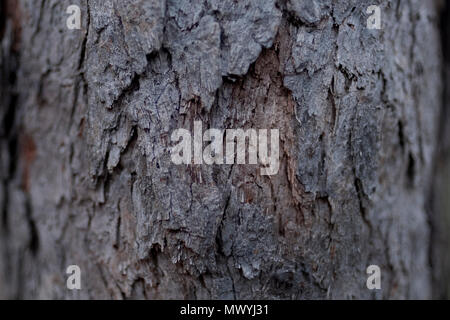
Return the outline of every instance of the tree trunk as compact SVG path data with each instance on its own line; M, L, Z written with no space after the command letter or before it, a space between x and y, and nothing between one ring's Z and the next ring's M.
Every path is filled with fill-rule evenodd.
M446 272L434 273L433 257L443 253L433 249L432 221L438 224L444 214L433 216L434 210L428 210L435 164L443 91L439 1L307 0L150 0L4 0L1 8L0 189L1 229L0 298L120 299L124 298L247 299L432 298L434 279ZM276 175L263 176L256 165L176 165L171 161L172 133L179 128L193 129L194 121L202 121L203 128L280 129L280 168ZM381 1L381 30L367 28L367 7ZM69 290L66 286L68 265L80 266L82 290ZM366 285L368 265L381 267L381 290L369 290ZM81 30L68 29L66 8L74 4L81 8Z

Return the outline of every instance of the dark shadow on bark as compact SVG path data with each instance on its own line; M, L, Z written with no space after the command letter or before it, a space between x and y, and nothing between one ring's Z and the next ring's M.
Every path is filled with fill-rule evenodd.
M429 209L431 213L431 220L430 263L432 268L433 298L438 299L450 299L450 257L447 252L450 252L450 204L449 200L450 188L450 4L445 1L441 16L441 38L443 54L443 75L442 73L443 85L442 108L440 118L438 139L432 187L430 193Z

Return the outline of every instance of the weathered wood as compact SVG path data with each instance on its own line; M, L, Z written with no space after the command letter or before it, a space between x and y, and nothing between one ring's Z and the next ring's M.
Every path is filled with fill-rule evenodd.
M4 124L0 129L0 207L2 212L0 296L23 298L231 298L319 299L324 298L431 298L433 269L430 264L430 219L426 210L432 178L442 99L442 67L438 1L382 1L381 6L382 30L368 30L366 8L378 1L285 0L188 0L22 0L7 1L8 19L2 19L1 89L0 118ZM194 120L201 120L205 128L280 129L280 171L275 176L261 176L256 165L175 165L170 161L171 133L178 128L192 128ZM82 291L67 291L65 269L74 263L82 269ZM366 268L373 263L382 268L382 291L371 291L366 288ZM66 8L75 3L82 11L82 30L68 30Z

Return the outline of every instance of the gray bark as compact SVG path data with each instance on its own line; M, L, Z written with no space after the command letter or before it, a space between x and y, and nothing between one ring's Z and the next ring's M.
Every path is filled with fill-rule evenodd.
M432 220L438 225L441 218L428 210L435 163L443 92L439 1L278 0L150 0L7 0L2 7L1 35L0 166L1 249L0 268L0 298L117 298L246 299L432 298L434 285L446 271L434 272L433 257L443 253L433 249ZM261 177L257 165L176 165L170 161L171 134L176 128L192 128L194 120L202 120L204 128L279 128L281 141L279 174ZM72 292L66 288L66 266L76 264L82 269L82 290ZM67 30L65 9L73 3L82 8L82 30ZM366 7L379 3L382 14L382 30L366 29ZM382 290L368 291L366 268L374 263L382 269Z

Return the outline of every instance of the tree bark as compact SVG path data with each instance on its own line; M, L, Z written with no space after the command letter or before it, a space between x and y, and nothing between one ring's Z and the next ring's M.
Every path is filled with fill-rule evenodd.
M431 211L429 201L443 189L437 185L432 196L443 91L440 16L440 1L292 0L189 0L3 0L1 15L0 184L1 231L0 298L120 299L338 299L342 298L375 299L430 298L445 269L435 273L433 258L443 252L433 248L432 227L443 219L445 209L437 205ZM174 165L170 159L171 133L178 128L191 129L198 119L205 128L280 129L280 171L274 176L261 176L256 165ZM66 267L77 264L82 270L82 290L66 289ZM370 265L381 266L382 290L368 290L366 269ZM81 8L82 30L68 30L66 8L74 4ZM380 5L382 29L367 29L368 6Z

